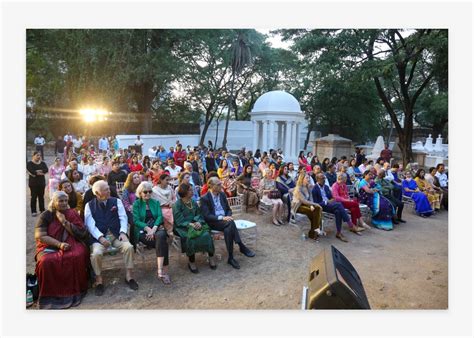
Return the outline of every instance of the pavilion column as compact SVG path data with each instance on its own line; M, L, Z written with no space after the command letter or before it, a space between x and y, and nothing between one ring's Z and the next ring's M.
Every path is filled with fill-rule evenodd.
M275 131L275 121L269 121L269 141L268 148L270 149L274 149Z
M264 120L263 122L262 120L263 125L262 140L262 152L264 151L268 151L268 142L267 144L268 138L268 125L269 121L268 120Z
M300 150L300 123L296 123L295 126L295 132L296 136L295 141L295 153L297 156Z
M296 152L296 123L293 121L291 121L291 143L290 154L291 158L293 158L297 157Z
M258 122L255 120L252 121L253 127L253 140L252 150L254 154L258 146L258 127Z
M284 122L285 131L284 144L284 151L285 159L287 159L291 157L290 153L291 145L291 129L288 121Z
M277 143L276 148L281 148L282 146L282 141L283 131L282 124L281 122L277 122Z

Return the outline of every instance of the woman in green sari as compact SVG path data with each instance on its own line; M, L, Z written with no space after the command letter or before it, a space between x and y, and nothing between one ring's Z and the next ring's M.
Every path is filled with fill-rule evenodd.
M174 227L175 231L179 236L181 240L182 252L185 252L189 259L188 267L193 274L199 272L195 264L195 252L207 252L209 255L209 264L211 269L215 270L217 266L214 259L214 244L210 232L210 228L205 222L200 209L196 202L192 200L193 194L193 189L188 183L181 183L178 188L178 194L180 197L173 206Z

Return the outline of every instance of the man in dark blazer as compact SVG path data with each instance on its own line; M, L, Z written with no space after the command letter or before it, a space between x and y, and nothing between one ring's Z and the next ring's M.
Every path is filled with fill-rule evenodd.
M359 229L353 224L344 207L340 202L335 201L332 197L331 190L325 183L325 175L321 173L316 175L317 182L312 189L312 193L313 201L321 206L324 212L331 213L335 215L335 220L337 232L336 233L336 238L337 238L344 242L347 242L347 240L341 232L342 228L342 221L347 223L351 231L359 235Z
M246 247L242 242L232 216L232 212L228 204L226 196L222 189L222 183L217 177L213 177L208 180L209 191L201 199L201 208L203 216L205 220L212 230L223 231L227 250L228 252L228 262L233 268L237 269L241 268L239 264L234 258L233 253L233 248L234 242L238 244L241 252L248 257L254 257L255 253Z

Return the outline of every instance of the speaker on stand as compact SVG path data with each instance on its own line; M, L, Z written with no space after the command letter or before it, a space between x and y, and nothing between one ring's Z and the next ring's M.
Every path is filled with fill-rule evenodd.
M371 309L361 280L355 269L346 257L338 250L333 246L328 250L326 249L312 260L310 267L309 283L307 287L303 288L302 303L302 309Z

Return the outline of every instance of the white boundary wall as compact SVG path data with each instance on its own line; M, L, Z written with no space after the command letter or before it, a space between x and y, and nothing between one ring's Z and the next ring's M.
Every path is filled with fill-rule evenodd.
M251 121L230 121L229 124L227 148L231 150L238 150L244 147L248 150L252 150L253 138L253 125ZM167 151L170 147L175 145L178 139L185 149L189 144L193 147L198 145L201 136L196 134L192 135L187 135L139 135L144 143L143 150L144 154L148 154L148 149L154 146L163 145ZM116 135L120 148L126 148L130 145L134 145L137 135ZM214 120L209 127L203 144L206 146L209 139L215 147L215 141L217 129L217 124ZM225 126L225 120L219 122L217 147L221 147L224 134ZM304 124L299 136L301 145L303 146L306 136L308 125ZM309 152L312 148L311 141L315 139L310 137L310 141L307 148ZM275 131L274 138L277 139L277 131ZM203 129L203 125L201 125L201 133Z

